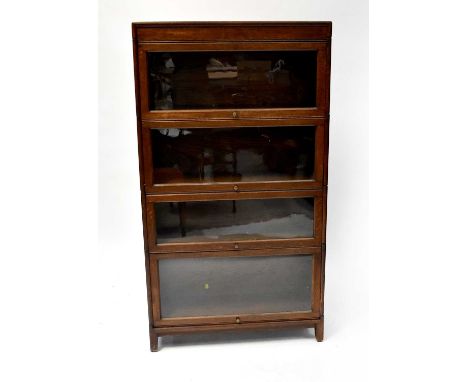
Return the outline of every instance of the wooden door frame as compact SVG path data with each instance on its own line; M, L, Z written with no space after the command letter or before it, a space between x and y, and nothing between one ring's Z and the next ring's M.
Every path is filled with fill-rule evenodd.
M325 41L316 42L306 41L286 41L264 42L241 41L236 42L162 42L138 43L139 80L140 86L140 111L143 121L155 121L163 119L182 120L196 120L213 119L232 120L274 118L310 118L329 115L328 104L329 95L327 82L329 78L329 43ZM228 108L206 109L150 110L149 105L148 70L148 53L157 52L201 52L204 51L302 51L317 51L316 101L316 105L312 107L282 108Z
M325 135L328 125L328 119L318 118L316 119L262 120L251 120L222 122L216 121L149 121L143 122L142 127L143 154L145 185L145 190L147 194L180 193L188 193L230 191L235 187L242 191L279 190L318 189L322 188L324 180L324 165L323 161L325 144ZM279 128L283 126L315 127L314 154L314 178L309 180L260 181L244 182L221 182L162 184L155 183L153 168L153 150L151 140L151 129L157 129L178 128L182 129L187 128L233 128L266 127Z
M253 250L239 252L225 251L216 252L210 251L193 253L195 252L178 253L154 254L150 254L150 277L152 301L152 307L153 323L154 327L163 327L186 326L201 325L244 324L296 320L305 320L318 319L321 317L322 291L323 286L322 277L323 260L321 247L303 247L301 248L292 248ZM270 313L226 315L186 317L174 318L161 318L161 311L160 290L159 273L159 261L167 259L213 257L213 258L267 256L292 256L296 255L313 256L312 267L312 276L311 311Z
M251 192L226 192L198 194L178 194L146 195L146 209L148 249L150 253L159 253L201 251L219 251L228 250L239 251L251 249L320 246L322 242L323 214L322 190L306 190L302 191L273 191ZM212 201L223 200L231 200L276 199L279 198L289 199L296 198L314 198L314 208L313 231L311 237L301 238L268 239L256 240L247 240L207 242L163 243L157 244L156 220L157 218L153 203L162 202Z

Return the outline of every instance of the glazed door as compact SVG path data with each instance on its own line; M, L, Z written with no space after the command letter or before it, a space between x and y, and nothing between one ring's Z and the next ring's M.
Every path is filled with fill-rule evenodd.
M215 118L230 119L311 117L327 115L327 107L328 93L323 91L329 76L327 67L328 53L327 42L240 42L233 43L224 42L212 43L147 43L139 45L139 73L141 88L141 111L143 120L174 119Z
M161 193L166 192L194 192L305 189L317 189L322 187L323 179L324 132L326 125L325 121L295 120L277 124L279 120L263 123L254 122L231 126L228 124L216 127L208 121L194 123L174 122L155 122L147 124L143 131L143 139L145 150L145 180L147 192Z
M321 257L319 249L302 248L264 251L247 251L241 254L229 255L216 252L201 252L197 254L151 255L151 267L153 299L153 315L156 326L213 323L242 323L259 321L287 319L307 319L319 317L321 281L320 277Z
M320 191L277 192L242 192L193 194L185 195L148 195L146 204L147 210L148 242L150 252L157 253L174 251L178 252L208 250L236 250L320 245L322 234L322 196Z

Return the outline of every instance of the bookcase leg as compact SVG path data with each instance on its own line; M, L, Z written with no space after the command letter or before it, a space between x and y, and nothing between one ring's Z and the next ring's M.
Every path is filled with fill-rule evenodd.
M317 342L321 342L323 341L324 331L324 322L323 318L322 318L319 323L315 324L315 335Z
M156 334L151 330L150 331L150 346L151 352L157 352L158 350L158 335Z

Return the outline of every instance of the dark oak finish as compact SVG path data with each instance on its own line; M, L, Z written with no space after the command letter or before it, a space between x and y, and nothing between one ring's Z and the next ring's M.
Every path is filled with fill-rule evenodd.
M146 22L132 24L140 181L151 352L157 351L159 336L200 332L305 327L314 328L317 341L323 341L327 203L331 22ZM249 288L251 282L259 288Z

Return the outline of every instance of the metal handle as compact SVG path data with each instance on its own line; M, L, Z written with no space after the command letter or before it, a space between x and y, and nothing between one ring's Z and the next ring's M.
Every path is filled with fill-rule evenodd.
M237 118L238 116L238 114L235 110L232 114L233 118Z
M236 323L239 324L240 322L240 318L238 317L236 317Z
M238 185L234 185L233 189L235 190L233 191L238 191L239 189Z

